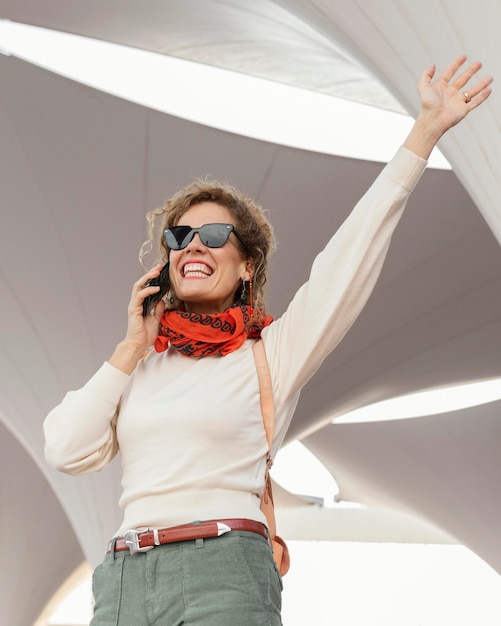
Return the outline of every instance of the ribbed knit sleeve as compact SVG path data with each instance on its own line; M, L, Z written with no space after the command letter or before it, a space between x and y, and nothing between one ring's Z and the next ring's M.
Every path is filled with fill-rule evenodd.
M61 404L54 408L45 419L44 426L46 460L60 471L76 475L101 469L112 460L118 450L115 428L117 409L121 395L130 377L106 362L80 390L68 392Z

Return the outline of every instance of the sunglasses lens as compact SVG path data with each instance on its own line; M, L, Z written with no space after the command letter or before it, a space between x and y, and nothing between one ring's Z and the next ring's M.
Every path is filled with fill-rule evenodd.
M185 248L191 240L193 238L194 232L190 226L173 226L164 230L164 236L166 243L170 249L177 250Z
M231 226L223 224L208 224L201 227L199 234L203 244L208 247L215 248L222 247L227 241L232 230Z

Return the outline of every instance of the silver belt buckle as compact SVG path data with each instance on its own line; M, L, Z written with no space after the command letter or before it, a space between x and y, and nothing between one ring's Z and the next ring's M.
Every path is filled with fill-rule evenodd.
M146 552L152 549L157 545L159 545L158 534L158 530L156 529L153 530L154 535L154 539L155 545L141 547L139 543L139 535L145 532L152 532L148 530L144 531L139 531L135 529L131 529L126 531L123 536L126 544L130 551L130 555L140 552Z

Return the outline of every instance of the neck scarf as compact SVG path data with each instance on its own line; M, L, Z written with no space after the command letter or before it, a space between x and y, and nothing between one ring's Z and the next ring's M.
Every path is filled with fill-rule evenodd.
M247 338L259 338L263 327L268 326L273 320L272 316L266 315L263 321L252 323L249 329L247 326L251 319L251 311L248 305L236 305L221 313L213 314L204 314L190 313L180 310L166 311L160 321L160 330L154 345L157 352L165 351L170 343L174 348L186 356L199 357L215 355L224 356L236 350L244 343Z

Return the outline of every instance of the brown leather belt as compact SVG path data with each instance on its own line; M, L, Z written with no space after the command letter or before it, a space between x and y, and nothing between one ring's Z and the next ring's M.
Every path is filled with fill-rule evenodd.
M268 533L265 525L254 520L244 519L219 519L192 523L173 527L141 531L133 530L126 531L123 537L117 538L114 543L115 552L130 550L130 554L147 551L159 545L202 538L218 537L230 531L246 531L256 533L268 539ZM108 545L106 553L112 552L113 540Z

